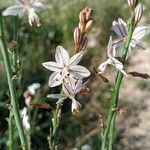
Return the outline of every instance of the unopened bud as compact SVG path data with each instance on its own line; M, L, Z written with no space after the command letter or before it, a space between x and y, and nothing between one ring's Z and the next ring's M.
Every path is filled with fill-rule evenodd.
M79 28L77 26L74 31L74 42L77 46L80 42L81 40L81 32Z
M134 0L127 0L129 6L132 11L134 7Z
M85 30L87 31L91 29L93 25L94 21L93 20L89 20L86 25L86 26Z
M86 20L85 13L81 11L79 15L79 19L82 24L85 24Z
M135 12L135 25L137 25L137 23L141 20L143 13L143 6L140 2L136 7Z
M25 98L25 103L27 107L33 107L31 106L32 104L32 99L33 101L32 96L28 96L30 97Z
M88 11L86 13L86 19L87 21L91 19L92 19L93 13L93 9L92 8L88 8Z
M78 28L79 28L81 33L84 33L84 25L83 24L79 22Z
M79 51L82 51L86 49L88 41L87 37L83 37L81 41L81 42L80 46Z

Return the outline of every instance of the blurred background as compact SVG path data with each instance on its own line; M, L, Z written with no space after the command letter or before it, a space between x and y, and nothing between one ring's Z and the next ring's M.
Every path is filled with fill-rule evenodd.
M90 91L78 98L83 107L79 115L75 117L71 114L70 107L71 103L68 99L63 105L61 123L59 131L59 144L58 149L63 150L69 150L76 148L86 150L97 150L100 143L100 119L99 114L101 114L105 122L110 102L111 94L111 86L103 82L100 78L95 76L92 68L96 67L106 59L106 48L109 37L113 33L111 29L112 20L117 20L119 17L128 20L130 14L126 0L51 0L43 0L43 3L50 8L39 13L43 25L39 28L34 26L30 27L27 21L27 17L23 17L20 21L19 36L19 54L21 62L21 73L22 71L21 81L18 85L17 93L21 111L25 105L25 101L23 94L27 89L28 86L34 83L40 83L41 87L36 92L33 100L39 103L48 103L51 107L55 107L55 100L46 99L47 94L53 93L57 93L60 91L60 87L56 88L48 88L48 78L51 73L41 65L44 61L54 60L55 49L57 45L61 45L68 50L70 54L74 54L73 39L73 32L75 27L78 26L79 20L79 12L87 6L93 7L94 13L94 18L95 22L94 26L87 36L88 38L88 50L81 63L89 69L93 74L90 81L89 87ZM150 148L150 94L150 81L138 78L131 77L124 80L120 94L120 99L119 106L124 113L118 113L117 122L117 126L115 138L115 148L119 150L149 150ZM48 143L47 138L49 134L49 128L51 125L50 119L52 114L50 110L35 107L30 110L34 117L30 119L33 127L31 132L32 150L48 150ZM1 53L0 54L0 149L3 150L8 149L8 124L7 119L9 115L9 111L7 106L10 102L5 69ZM145 51L134 50L131 57L128 62L126 67L128 72L135 71L143 73L150 73L150 46L149 48L150 36L148 36L143 40L146 47ZM13 17L9 16L4 18L5 30L6 38L8 45L11 51L10 43L13 39L13 32L14 28L13 23ZM150 25L150 0L143 0L144 6L144 15L140 25ZM116 72L113 68L109 67L104 75L113 83ZM0 0L0 10L3 10L9 6L14 4L14 0ZM16 128L14 128L14 136L16 149L19 149L19 139Z

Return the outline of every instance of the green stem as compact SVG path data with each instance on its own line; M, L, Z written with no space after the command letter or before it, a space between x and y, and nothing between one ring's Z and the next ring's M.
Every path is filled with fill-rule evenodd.
M16 94L16 88L15 83L12 78L13 76L11 68L11 64L9 58L8 52L7 50L7 46L5 40L3 27L2 18L1 12L0 14L0 46L2 53L3 57L6 70L7 77L9 89L10 90L10 94L12 103L13 114L16 122L16 124L18 131L22 146L22 149L27 150L27 145L25 136L22 123L20 116L19 108Z
M101 150L105 150L107 146L108 134L109 136L109 150L113 150L114 131L115 124L115 120L117 111L114 109L117 109L118 105L118 98L121 85L123 78L123 74L120 72L118 72L116 79L116 81L114 89L112 95L111 103L108 115L108 118L106 128L104 132L104 137L103 135ZM127 40L125 47L125 54L123 56L123 62L125 62L128 52L129 47L131 40L134 29L134 14L133 16L130 23L128 35Z
M9 119L8 123L9 121L9 150L14 150L13 139L13 113L10 109Z
M51 136L50 140L52 141L50 141L51 145L51 150L57 150L56 146L57 148L58 138L58 130L60 118L58 118L59 112L60 114L60 109L61 109L59 104L57 104L56 109L53 115L52 121L52 125L51 134L50 132Z

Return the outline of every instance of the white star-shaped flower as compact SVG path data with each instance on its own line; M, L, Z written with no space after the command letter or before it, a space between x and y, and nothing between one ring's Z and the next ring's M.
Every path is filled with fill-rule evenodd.
M7 16L11 15L15 16L19 15L17 16L23 16L26 12L28 15L28 20L30 25L32 26L32 23L35 22L36 22L37 26L39 27L41 24L39 16L37 15L37 11L38 12L43 9L45 8L43 4L38 0L18 0L16 4L16 5L8 7L7 9L3 11L3 16Z
M128 32L128 28L126 23L120 18L119 18L117 23L117 21L113 21L112 26L112 27L115 32L119 37L116 41L115 39L113 44L117 47L115 48L121 48L119 49L123 50L127 39ZM148 32L148 28L144 26L140 26L136 27L133 33L129 47L128 54L127 58L130 55L131 51L131 46L132 48L136 48L142 50L144 50L145 49L143 43L140 42L140 41Z
M116 54L115 47L114 48L112 38L110 35L110 37L107 48L107 53L108 59L103 63L99 65L98 69L100 70L99 74L103 73L105 70L107 65L109 64L114 66L117 70L121 71L124 75L128 76L123 69L123 64L115 58Z
M76 65L79 63L83 56L84 52L82 51L78 53L74 54L70 59L68 52L61 46L57 46L56 50L55 57L56 62L51 62L53 61L48 62L44 62L42 65L49 70L54 71L50 77L49 80L49 85L50 87L54 87L59 85L63 83L63 79L70 75L79 79L81 79L89 76L90 74L90 72L84 67L80 65Z
M58 103L61 104L62 104L66 98L70 98L72 101L71 110L74 115L77 115L78 114L81 107L81 105L75 98L76 94L80 92L84 85L82 85L82 79L76 79L71 76L68 76L70 77L66 77L69 79L65 79L65 83L64 81L62 86L63 92L65 94L52 94L48 95L49 98L58 99L60 100L57 101L57 105Z

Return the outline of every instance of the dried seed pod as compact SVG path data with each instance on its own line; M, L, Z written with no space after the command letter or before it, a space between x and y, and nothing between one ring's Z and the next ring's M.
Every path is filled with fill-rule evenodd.
M135 25L137 25L137 23L141 20L143 13L143 6L140 2L136 7L135 12Z
M94 20L89 20L86 25L85 31L87 31L91 29L94 23Z
M84 33L84 25L83 24L79 22L78 28L80 29L81 34Z
M77 46L80 42L81 40L81 32L79 28L80 27L76 27L74 31L74 42Z
M129 6L132 11L134 7L134 0L127 0Z
M80 44L79 51L82 51L86 49L88 41L87 37L83 37Z

